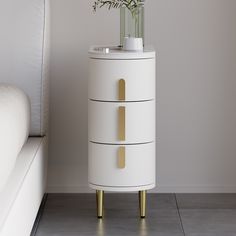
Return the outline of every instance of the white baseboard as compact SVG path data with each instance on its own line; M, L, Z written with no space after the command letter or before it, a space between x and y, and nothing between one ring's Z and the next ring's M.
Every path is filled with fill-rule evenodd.
M161 193L236 193L236 186L234 185L232 186L158 186L158 188L154 189L154 192Z
M154 189L149 191L151 193L236 193L236 185L231 185L233 186L159 186ZM87 186L48 186L47 191L49 193L94 193L94 190L91 189Z

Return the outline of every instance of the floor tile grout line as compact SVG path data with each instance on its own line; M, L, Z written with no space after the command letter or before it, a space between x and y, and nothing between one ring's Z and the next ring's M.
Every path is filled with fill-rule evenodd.
M183 224L181 216L179 209L177 198L176 194L174 194L176 205L179 217L181 226L184 236L186 236Z
M36 236L38 229L39 224L43 214L47 200L48 196L48 194L45 194L42 200L39 210L34 223L30 236Z

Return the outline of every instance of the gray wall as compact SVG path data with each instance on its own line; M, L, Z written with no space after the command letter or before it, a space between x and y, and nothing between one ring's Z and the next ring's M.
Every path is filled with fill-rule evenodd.
M157 171L158 188L154 191L165 192L236 192L236 65L236 0L146 0L146 43L154 45L158 52L157 69ZM119 44L119 12L102 10L93 15L91 6L93 1L83 0L51 0L52 20L51 24L52 36L51 83L50 154L48 190L52 192L78 192L89 191L87 184L87 72L88 68L87 51L91 44Z

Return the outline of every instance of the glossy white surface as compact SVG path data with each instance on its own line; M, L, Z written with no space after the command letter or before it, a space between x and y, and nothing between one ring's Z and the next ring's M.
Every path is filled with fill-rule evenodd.
M96 144L89 142L89 183L102 186L118 188L121 187L142 187L140 186L155 184L155 142L149 144L135 145L124 145L126 152L126 156L125 160L126 164L124 169L119 169L117 164L118 154L118 149L121 145L104 145Z
M88 127L89 131L89 141L97 142L102 143L127 143L125 144L140 143L151 142L155 140L155 101L141 102L120 103L110 102L103 102L89 101L89 123ZM119 127L118 110L120 106L125 106L125 141L119 141L118 134Z
M47 138L29 138L22 150L17 158L16 164L8 181L2 193L0 193L0 236L29 236L37 214L45 190L47 177Z
M128 187L114 187L102 186L89 183L89 187L93 189L94 190L99 190L113 192L135 192L139 191L150 190L154 188L155 188L156 184L155 183L153 184L140 186Z
M89 57L92 58L100 59L117 60L121 59L122 60L129 60L136 59L134 60L141 59L146 59L155 58L156 52L155 54L155 50L151 47L152 46L144 48L144 50L142 51L127 51L120 49L122 48L111 46L91 46L89 52ZM109 51L103 49L109 48Z
M28 98L23 91L15 87L10 86L6 85L0 84L0 193L2 192L7 181L15 165L15 162L19 153L27 139L29 134L30 120L30 103Z
M156 82L155 69L156 66L155 61L155 58L150 59L132 60L103 60L89 59L89 97L90 99L106 101L118 101L118 83L120 79L124 79L126 86L126 101L137 101L155 99L155 86Z
M94 189L110 191L130 191L147 190L155 187L156 172L155 137L156 137L155 88L155 57L154 52L133 52L133 53L116 50L110 50L109 54L105 52L90 53L89 80L88 122L88 128L89 150L88 156L89 186ZM125 108L125 140L119 141L119 107ZM125 148L125 168L118 168L118 151L121 146ZM125 79L125 98L121 103L118 98L119 88L119 79ZM106 60L100 58L105 54L106 54ZM150 57L145 59L139 57Z

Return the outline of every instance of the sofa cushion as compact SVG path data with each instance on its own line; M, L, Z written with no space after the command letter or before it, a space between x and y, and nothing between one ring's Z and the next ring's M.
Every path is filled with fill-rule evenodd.
M6 83L16 86L24 91L29 96L31 104L31 121L30 136L44 136L47 132L48 119L49 77L49 24L49 0L1 0L0 11L0 27L1 31L0 36L0 83Z
M14 167L17 157L28 137L29 133L30 121L30 103L28 98L23 91L15 87L7 85L0 84L0 193L3 188L11 172Z

